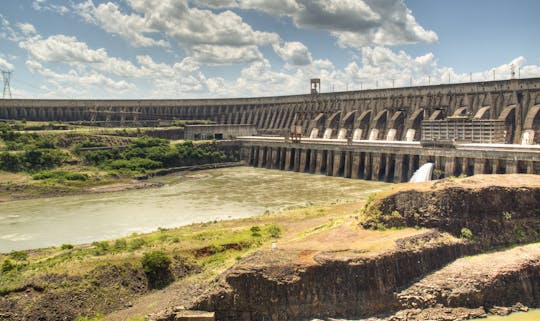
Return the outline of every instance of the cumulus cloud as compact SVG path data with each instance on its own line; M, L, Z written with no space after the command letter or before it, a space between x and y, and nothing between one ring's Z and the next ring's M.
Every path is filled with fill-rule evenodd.
M205 44L203 45L194 45L189 49L192 57L199 62L214 65L248 63L264 59L262 54L255 45L243 46L238 47L234 46L212 45Z
M170 41L174 41L201 62L216 64L249 63L256 59L261 60L262 56L256 47L276 43L280 41L279 35L269 32L256 31L238 15L228 10L218 13L209 10L192 7L187 0L126 0L134 11L131 15L120 12L118 6L112 2L102 3L97 6L90 0L77 6L77 11L86 21L96 24L108 32L119 35L127 40L134 46L145 46L168 45ZM149 38L149 34L157 35L170 40ZM220 4L233 5L233 1L220 0ZM203 1L201 5L214 7L209 4L216 2ZM219 54L224 54L221 60Z
M312 56L307 47L303 43L299 42L287 42L282 46L276 44L273 46L274 50L284 61L293 65L300 66L311 64L312 60Z
M103 62L107 57L107 51L103 48L95 50L89 49L86 43L80 42L74 37L63 35L52 35L46 39L43 39L39 36L31 37L19 43L19 47L27 50L30 55L42 62L65 63L71 63L75 62L86 63L94 63Z
M5 71L9 71L14 69L14 66L6 60L4 58L0 57L0 69Z
M50 3L46 0L34 0L32 3L32 7L34 10L43 11L49 11L57 13L62 15L67 13L70 11L69 10L66 6L53 4Z
M156 30L152 29L144 18L136 14L125 14L120 11L118 5L111 2L103 3L96 7L92 1L88 1L81 3L76 6L79 14L88 22L98 25L106 31L111 33L120 35L127 40L135 47L146 47L155 46L168 47L169 43L165 40L161 39L157 40L144 35L156 32Z
M360 48L364 46L381 45L401 45L421 42L430 43L435 42L439 39L434 31L427 30L417 23L411 11L402 0L265 0L239 0L231 6L238 6L244 9L251 9L265 12L273 15L284 16L289 16L297 27L324 30L329 32L336 37L339 45L345 47Z
M123 80L119 81L116 81L101 74L96 72L82 73L76 70L72 69L65 73L58 73L43 66L38 62L33 60L27 60L26 65L29 70L35 73L39 74L48 78L49 82L59 87L66 85L69 87L79 86L86 90L90 87L96 87L102 90L106 90L114 93L123 92L135 89L135 85L129 83Z
M25 36L30 36L36 34L36 32L35 28L32 24L26 23L18 23L17 25L18 27Z

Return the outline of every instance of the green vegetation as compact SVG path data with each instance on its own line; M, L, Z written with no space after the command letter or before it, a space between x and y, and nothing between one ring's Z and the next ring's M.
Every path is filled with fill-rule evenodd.
M141 260L142 267L147 277L149 286L152 288L160 289L166 286L172 282L173 278L172 274L170 270L170 266L172 262L170 257L169 257L162 251L153 251L144 254Z
M460 232L460 238L468 239L472 239L473 238L473 234L471 230L465 227L463 227Z
M66 250L73 249L74 247L73 245L69 244L62 244L60 247L61 250Z
M87 181L89 178L88 174L74 172L62 171L56 171L46 170L48 171L43 171L31 176L35 180L43 180L52 179L60 181L65 181L63 180L72 181Z
M115 148L103 150L83 150L79 149L76 153L88 164L96 166L112 173L127 174L140 174L150 170L161 168L165 168L234 161L238 161L238 154L234 154L230 155L219 149L215 142L211 143L195 144L190 141L174 145L169 144L168 140L148 137L142 137L133 140L133 142L124 148Z

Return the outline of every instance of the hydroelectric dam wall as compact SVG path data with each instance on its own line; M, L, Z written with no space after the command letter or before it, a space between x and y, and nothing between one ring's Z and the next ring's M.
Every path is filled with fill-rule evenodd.
M253 98L175 100L52 100L8 99L0 100L0 119L20 119L46 121L76 121L132 123L148 120L207 120L220 124L238 124L255 125L260 138L238 138L244 161L256 166L348 177L392 181L405 181L419 166L428 161L434 162L440 176L464 174L525 172L540 174L540 78L471 83L299 95ZM299 139L286 140L292 132Z

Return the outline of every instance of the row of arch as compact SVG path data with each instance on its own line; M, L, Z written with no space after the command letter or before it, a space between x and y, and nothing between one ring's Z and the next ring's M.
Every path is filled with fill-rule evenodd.
M383 140L416 141L421 140L421 125L423 120L468 119L472 121L482 121L493 119L504 123L504 127L506 143L522 142L525 134L528 138L528 143L540 143L540 104L531 107L520 127L516 126L516 113L517 105L511 105L503 108L497 115L491 106L484 106L480 108L472 115L466 107L461 107L455 110L453 114L447 117L442 109L418 109L409 114L406 110L385 109L375 113L372 109L361 112L354 110L346 113L339 111L330 114L320 113L311 121L297 124L303 126L303 135L311 138L342 139L351 138L355 140Z

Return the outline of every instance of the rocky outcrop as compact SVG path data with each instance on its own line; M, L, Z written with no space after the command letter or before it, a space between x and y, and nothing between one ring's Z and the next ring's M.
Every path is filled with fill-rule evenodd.
M397 294L398 300L403 308L431 308L440 305L451 308L460 307L474 308L483 307L491 309L495 306L512 306L519 302L527 306L540 307L540 243L518 247L508 250L459 259L440 270L429 275L413 285Z
M264 252L260 252L234 267L223 275L217 288L201 299L192 308L216 312L216 320L226 321L285 320L305 320L316 317L355 317L372 315L399 308L399 302L394 295L396 291L413 280L439 268L470 251L466 245L460 244L434 246L423 250L398 251L375 256L365 255L361 253L320 253L314 256L314 261L310 264L299 264L304 253L294 253L279 250Z
M415 226L437 228L460 236L464 228L471 231L473 235L462 235L466 237L473 237L476 242L487 247L540 241L540 175L515 175L482 175L453 180L448 179L439 181L399 186L388 194L376 197L364 208L362 225L367 228L407 226Z

